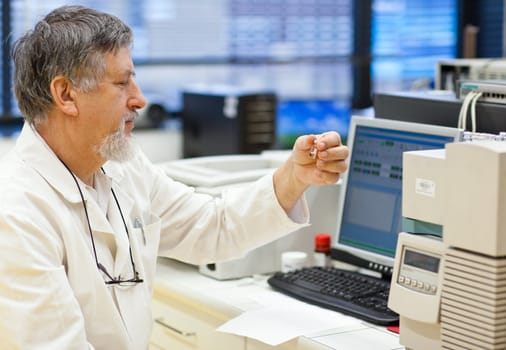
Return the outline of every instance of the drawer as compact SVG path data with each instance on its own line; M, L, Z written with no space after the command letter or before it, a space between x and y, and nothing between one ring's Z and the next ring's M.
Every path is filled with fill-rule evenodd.
M202 350L245 349L245 345L246 341L244 337L214 331L223 321L215 319L204 313L199 314L198 310L185 305L181 305L176 308L158 300L154 299L152 303L154 324L151 342L153 349L157 348L171 350L186 350L197 349Z

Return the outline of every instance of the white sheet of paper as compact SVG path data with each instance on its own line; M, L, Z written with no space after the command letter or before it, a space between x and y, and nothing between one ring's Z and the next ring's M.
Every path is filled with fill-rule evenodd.
M299 336L349 325L360 323L357 319L299 301L282 295L278 293L269 292L261 295L253 296L260 305L259 308L243 312L242 314L220 326L217 330L223 332L249 337L273 346L290 340Z
M313 338L315 341L323 344L333 349L363 349L386 350L392 350L394 349L399 350L404 349L404 346L400 345L398 335L389 332L385 330L381 330L374 328L361 328L363 329L350 330Z

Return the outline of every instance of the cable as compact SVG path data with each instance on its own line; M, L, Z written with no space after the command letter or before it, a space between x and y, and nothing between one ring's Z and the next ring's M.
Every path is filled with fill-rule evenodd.
M472 100L476 94L476 92L472 91L470 91L465 97L463 102L459 113L458 124L457 126L459 129L466 130L467 126L466 125L469 104Z
M466 102L466 101L469 96L470 92L465 96L462 102L462 104L459 113L457 128L466 130L463 127L463 121L465 118L466 113L467 115Z
M482 96L483 92L479 92L475 94L476 95L472 98L471 107L471 115L472 127L472 131L473 133L476 132L476 103L481 96Z

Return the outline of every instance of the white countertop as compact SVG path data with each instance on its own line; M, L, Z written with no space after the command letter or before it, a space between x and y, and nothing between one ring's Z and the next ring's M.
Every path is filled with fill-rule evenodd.
M275 293L267 283L268 276L257 276L225 281L219 281L199 273L197 267L161 257L158 264L157 280L155 286L155 293L163 294L204 311L225 322L239 315L243 312L257 307L258 305L252 296L269 291ZM405 349L399 343L398 335L389 331L385 327L377 326L365 322L361 322L355 325L331 329L313 334L299 337L300 341L308 344L307 349L314 349L393 350Z

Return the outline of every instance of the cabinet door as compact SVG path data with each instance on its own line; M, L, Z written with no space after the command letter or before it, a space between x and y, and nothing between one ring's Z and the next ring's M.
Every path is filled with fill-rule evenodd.
M151 341L152 349L181 350L222 350L226 349L245 350L245 338L215 331L216 328L223 322L202 311L187 305L174 305L169 302L153 299L153 309L154 323Z

